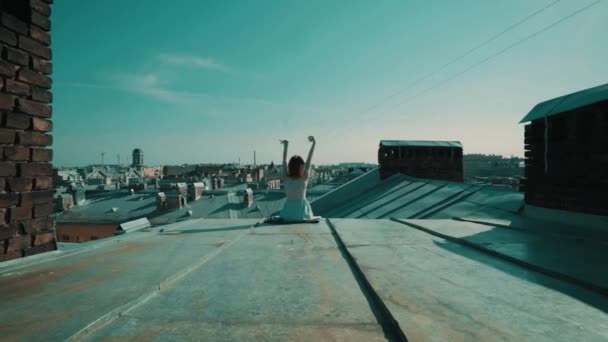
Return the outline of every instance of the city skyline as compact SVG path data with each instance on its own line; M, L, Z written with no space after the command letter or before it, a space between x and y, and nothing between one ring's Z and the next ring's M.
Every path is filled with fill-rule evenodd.
M319 142L314 161L320 165L347 161L375 163L380 139L460 140L466 152L523 156L523 126L517 123L535 104L562 95L601 84L608 68L602 61L608 50L600 41L608 26L604 19L607 9L605 1L560 22L595 1L511 1L497 2L469 1L456 3L352 2L347 7L337 3L262 2L233 4L183 1L179 7L156 1L145 6L108 1L103 3L67 1L56 4L53 11L54 93L54 165L74 166L98 163L100 153L105 151L110 162L119 153L129 159L132 148L141 147L146 153L146 164L220 163L252 160L254 147L260 163L279 162L281 149L277 139L290 139L290 154L305 154L308 147L306 136L314 134ZM536 12L535 16L444 68L440 67Z

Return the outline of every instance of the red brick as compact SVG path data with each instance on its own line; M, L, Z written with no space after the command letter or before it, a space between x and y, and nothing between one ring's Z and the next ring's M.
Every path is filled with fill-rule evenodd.
M24 254L22 250L18 250L20 251L15 251L8 253L4 254L0 254L0 262L7 261L11 260L18 259L24 256Z
M0 109L5 110L13 110L15 106L15 96L6 94L0 94Z
M29 248L24 250L24 256L29 256L48 252L56 250L56 244L54 240L53 241L45 244L43 244Z
M17 109L25 113L38 116L45 117L50 117L52 114L52 108L49 104L28 100L21 98L17 98Z
M18 140L19 144L23 145L32 146L47 146L52 144L53 140L51 135L41 133L37 132L31 132L28 131L24 132L18 132Z
M35 11L32 11L31 18L32 24L36 25L44 30L49 31L51 27L51 25L50 21L48 17Z
M24 82L44 88L48 89L51 87L52 83L51 79L46 76L39 73L26 68L23 68L18 71L17 79ZM0 70L2 69L0 66Z
M37 218L48 216L50 216L53 212L53 207L52 203L47 203L49 204L42 204L34 206L34 217Z
M9 78L13 78L15 75L16 66L3 60L0 60L0 76L8 77Z
M32 95L32 99L36 101L47 103L48 103L52 102L53 98L52 93L44 89L37 87L33 86L31 87Z
M7 44L11 46L16 46L17 44L17 37L15 33L3 27L0 27L0 42L6 43Z
M36 177L34 183L34 189L37 190L45 190L52 189L53 187L53 178L49 176L43 176L39 177Z
M25 192L21 193L21 197L20 206L29 206L37 204L44 204L53 202L53 190L48 190L46 191L39 191Z
M9 208L9 213L10 221L13 222L28 220L32 219L32 213L33 211L31 206L23 206L21 207L13 207Z
M29 221L27 225L25 225L25 228L27 232L33 233L50 229L54 228L53 227L53 219L50 217L43 217L41 218L37 218L30 221Z
M28 235L22 235L24 236L20 236L12 237L14 238L8 240L8 244L7 253L21 250L26 249L32 246L32 236Z
M0 177L13 177L17 175L17 168L14 162L0 162ZM4 206L0 204L0 207L4 207Z
M32 148L31 160L35 162L44 162L51 161L53 156L53 150L49 149L42 149L34 148L33 150Z
M51 43L51 37L49 33L40 29L33 25L30 29L30 37L48 47Z
M4 208L15 205L17 204L19 197L17 194L13 193L0 193L0 207L4 207Z
M45 163L27 163L25 164L19 164L20 177L27 177L48 176L52 176L52 168L51 164Z
M29 161L30 157L30 149L26 147L18 146L8 146L4 148L4 156L5 160L10 161Z
M9 191L16 192L28 192L32 190L33 184L33 178L7 178L7 182Z
M52 66L52 62L48 60L33 56L32 57L32 64L31 66L33 70L42 72L44 74L51 74L53 69Z
M18 231L14 225L0 225L0 240L3 240L14 237Z
M0 127L0 144L11 144L15 143L16 131L11 129L1 129Z
M23 51L16 49L8 47L4 49L3 56L7 61L17 64L26 66L29 65L29 54Z
M51 12L50 6L46 3L40 0L31 0L30 3L32 9L46 16L50 16Z
M3 11L0 17L0 20L3 25L12 30L18 33L23 34L27 34L28 30L28 24L23 21Z
M32 117L28 115L21 113L14 113L10 112L5 114L6 119L5 124L6 128L25 129L30 129L32 121Z
M53 127L53 125L51 121L44 119L34 117L32 122L33 124L33 128L35 131L46 132L52 131Z
M5 91L8 93L16 94L17 95L30 96L31 91L29 85L21 82L16 81L9 79L7 79L5 85Z
M46 232L42 232L35 235L34 241L34 245L39 245L46 244L55 240L54 232L52 231L48 231Z

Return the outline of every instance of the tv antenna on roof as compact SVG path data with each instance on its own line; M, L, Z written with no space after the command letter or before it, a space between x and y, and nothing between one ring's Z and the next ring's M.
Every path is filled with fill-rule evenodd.
M120 165L120 154L117 154L117 164Z
M104 152L102 152L101 155L101 163L103 166L104 162L104 158L106 153Z

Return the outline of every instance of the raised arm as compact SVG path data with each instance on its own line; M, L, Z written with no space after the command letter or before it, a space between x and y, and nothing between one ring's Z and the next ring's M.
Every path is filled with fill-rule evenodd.
M305 171L306 177L308 177L310 169L311 169L311 163L314 152L314 150L316 145L316 141L314 137L313 136L309 136L308 140L312 143L306 162L305 167Z
M280 141L283 146L283 150L282 167L282 173L283 177L286 177L288 174L287 163L288 145L288 141L286 140L280 140Z

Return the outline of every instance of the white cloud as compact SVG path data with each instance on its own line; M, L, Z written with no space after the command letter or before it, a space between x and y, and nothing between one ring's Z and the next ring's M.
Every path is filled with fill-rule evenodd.
M181 65L193 67L220 71L229 73L233 71L222 63L216 61L210 57L203 57L188 55L165 54L161 54L159 57L161 61L162 61L168 64L177 65Z

